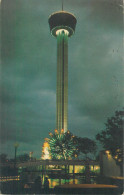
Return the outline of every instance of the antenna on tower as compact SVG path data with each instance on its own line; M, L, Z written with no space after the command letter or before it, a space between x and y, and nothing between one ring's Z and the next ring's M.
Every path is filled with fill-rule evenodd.
M63 10L63 0L62 1L62 12Z

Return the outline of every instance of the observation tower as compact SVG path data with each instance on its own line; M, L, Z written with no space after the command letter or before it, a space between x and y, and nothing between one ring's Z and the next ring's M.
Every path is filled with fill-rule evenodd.
M75 30L76 23L77 21L74 15L68 12L62 10L54 13L51 15L50 16L48 20L51 34L57 39L57 79L56 98L56 129L60 132L63 128L63 130L65 133L68 129L68 37L70 37L74 34Z

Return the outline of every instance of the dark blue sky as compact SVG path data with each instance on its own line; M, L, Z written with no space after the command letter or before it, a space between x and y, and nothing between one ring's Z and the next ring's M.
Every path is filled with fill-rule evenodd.
M47 137L49 132L53 132L55 128L56 108L56 73L57 57L56 59L57 48L56 39L50 35L48 20L50 14L61 9L61 0L3 0L1 2L2 19L1 46L1 60L2 64L1 69L1 84L2 88L1 99L1 134L0 139L1 143L0 148L2 153L6 153L10 156L14 156L14 143L17 142L19 143L18 153L25 153L34 152L34 156L40 157L44 138ZM96 134L102 130L107 119L113 115L116 110L122 109L123 105L123 85L124 81L123 76L122 58L123 38L123 19L122 0L65 0L64 5L65 11L73 12L77 19L77 24L75 34L69 41L69 103L68 124L69 130L77 136L87 137L94 139Z

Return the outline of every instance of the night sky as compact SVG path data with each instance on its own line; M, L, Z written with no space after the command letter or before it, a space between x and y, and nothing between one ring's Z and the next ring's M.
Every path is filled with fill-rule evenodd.
M56 77L57 55L57 46L56 39L50 35L48 20L49 15L54 12L61 10L61 0L2 0L1 3L2 20L1 24L2 28L1 35L1 60L2 64L1 69L1 116L0 145L0 153L6 153L10 157L14 157L14 143L19 142L18 154L28 153L33 150L33 156L40 158L44 138L49 136L48 133L54 131L56 122ZM66 0L64 3L64 10L73 13L77 19L77 24L75 34L69 40L69 49L68 53L69 69L68 80L69 78L68 126L69 130L74 134L78 136L94 139L96 134L105 128L105 123L108 117L113 116L115 111L123 108L123 91L124 75L122 63L123 35L123 17L122 0Z

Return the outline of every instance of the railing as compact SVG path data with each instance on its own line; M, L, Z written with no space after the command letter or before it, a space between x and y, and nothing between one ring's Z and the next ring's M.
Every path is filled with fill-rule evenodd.
M91 165L95 166L93 165L98 165L99 163L100 162L89 160L90 161L78 160L32 160L28 161L16 162L16 167L28 167L33 166L48 165ZM6 162L8 163L0 163L0 167L5 166L15 167L14 166L15 164L11 162Z

